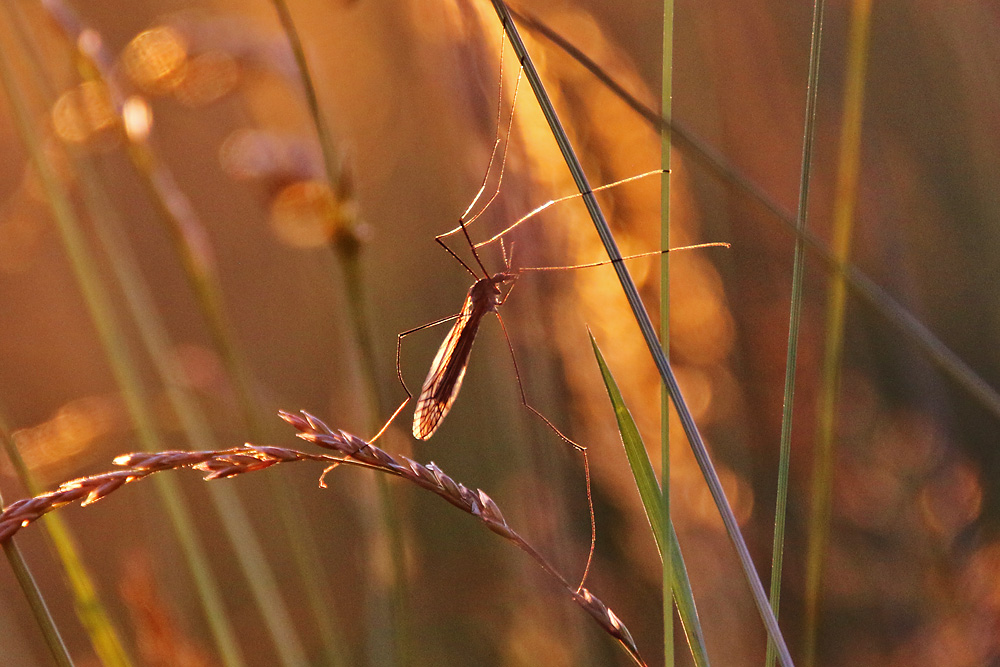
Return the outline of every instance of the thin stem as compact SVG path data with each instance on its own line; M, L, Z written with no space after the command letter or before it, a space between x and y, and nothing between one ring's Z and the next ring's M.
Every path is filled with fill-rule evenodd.
M753 597L769 634L779 647L779 655L784 666L789 667L793 664L740 530L700 434L681 394L676 379L657 338L655 330L638 294L635 284L621 259L621 255L609 226L593 194L582 167L554 109L542 82L503 0L491 0L525 72L528 80L564 157L609 256L651 355L674 403L686 435L738 556Z
M74 605L74 611L87 634L97 657L106 667L127 667L133 663L121 641L121 634L98 593L94 580L77 547L77 542L62 517L52 516L45 521L44 528L53 550L59 559ZM54 103L57 92L46 69L24 12L23 5L6 3L5 7L20 49L28 64L27 71L37 92L41 93L46 107ZM1 417L0 419L3 446L14 470L24 486L33 493L37 492L38 486L34 476L22 458ZM93 173L86 171L76 173L81 180L93 178ZM43 633L51 647L50 631L43 627ZM31 605L37 612L36 603L32 601ZM8 47L13 49L13 43L9 42Z
M662 534L672 534L670 494L671 483L670 446L670 397L664 389L660 391L661 447L661 474ZM662 559L662 596L664 663L666 667L673 667L675 660L673 611L674 567L672 549L662 549L661 553ZM672 76L673 54L674 0L664 0L661 79L661 116L668 119L672 118L672 99L673 83ZM660 132L661 144L661 193L660 248L669 248L670 244L671 140L669 131L663 128ZM669 360L670 330L669 324L670 306L670 296L669 255L663 255L660 264L660 335L663 350Z
M3 542L3 549L12 570L30 607L55 663L61 667L73 667L73 662L41 593L20 550L13 540ZM0 415L0 440L6 453L16 453L16 448L11 437L4 418ZM0 493L0 507L6 505ZM126 662L116 664L128 664L126 658Z
M787 507L795 383L795 376L803 295L805 256L805 244L801 233L807 226L810 179L815 129L822 36L822 23L825 0L815 0L813 14L804 122L802 155L800 169L799 196L796 223L797 233L794 254L783 404L774 534L773 538L770 595L771 607L777 619L779 613ZM775 645L769 639L765 663L769 667L775 663Z
M340 215L338 228L332 247L341 264L346 279L349 319L360 354L360 367L371 408L366 418L370 432L374 432L385 402L376 379L377 375L376 355L370 324L366 314L367 303L360 257L361 245L355 230L356 221L352 216ZM386 635L383 629L387 623L393 635L395 662L405 665L411 652L408 638L405 548L397 504L385 479L379 475L375 480L381 537L375 535L374 545L385 539L391 560L393 580L387 587L375 591L378 597L388 596L391 601L391 615L378 614L371 626L370 638ZM309 111L316 130L330 192L337 195L337 205L343 208L350 191L350 177L343 173L333 137L320 106L316 89L304 48L287 3L283 0L271 0L296 62ZM317 621L330 615L317 608ZM374 606L386 606L382 600L374 600Z
M807 666L815 663L819 621L820 595L828 535L833 476L833 445L836 405L844 337L847 293L844 278L834 273L829 284L826 314L826 335L819 395L817 403L817 437L813 473L812 504L809 522L810 530L806 554L805 613L805 640L804 661ZM846 263L849 259L859 176L864 94L869 45L871 0L853 0L851 8L847 68L843 98L842 122L834 207L832 252L839 261Z
M0 77L10 103L16 126L40 178L71 265L88 309L142 446L151 452L161 448L158 431L135 364L106 289L101 283L96 264L86 243L65 187L46 158L41 141L13 75L6 49L0 49ZM158 489L199 592L205 615L226 665L242 665L242 660L235 634L223 607L218 582L210 573L205 552L195 533L191 516L176 484L165 479L158 483Z

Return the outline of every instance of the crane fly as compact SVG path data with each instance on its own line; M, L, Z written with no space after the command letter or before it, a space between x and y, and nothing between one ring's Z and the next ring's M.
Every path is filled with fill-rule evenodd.
M468 232L468 225L482 215L498 195L506 161L506 152L501 157L499 179L495 190L489 199L475 215L469 215L483 195L501 143L499 118L502 112L502 83L501 79L501 106L498 110L498 135L481 185L472 202L460 217L458 226L434 238L475 280L466 297L460 312L400 333L397 338L396 363L397 376L407 396L372 440L379 438L412 398L401 372L401 342L410 334L454 320L454 324L436 353L416 401L412 429L413 437L425 441L435 433L452 407L462 386L474 341L484 317L491 312L496 314L508 344L523 405L546 423L559 437L580 451L586 450L561 432L550 421L527 402L512 345L497 308L503 304L511 291L503 292L504 285L513 284L522 272L580 269L608 265L610 260L567 266L513 268L502 238L521 224L555 204L583 196L576 193L551 200L532 210L486 241L474 243ZM496 242L500 242L504 260L504 271L489 273L480 257L479 248ZM462 233L475 261L468 263L446 244L444 238ZM664 170L653 170L594 188L590 192L598 192L650 176L664 174ZM725 243L705 243L665 250L642 253L621 258L627 260L662 254L675 250L729 245ZM503 144L509 141L513 120L513 108ZM520 74L512 98L512 106L516 103Z
M512 266L512 247L509 255L504 242L504 236L523 223L554 204L582 196L578 193L551 200L531 211L486 241L473 243L467 227L486 211L499 194L506 161L506 148L510 138L521 74L519 70L513 94L496 189L477 213L469 215L484 194L501 142L501 123L503 108L503 51L501 47L500 58L501 71L499 100L497 114L497 135L486 171L479 189L472 202L459 218L457 227L435 237L435 241L457 261L475 280L468 292L460 312L400 333L397 337L396 362L397 376L407 396L371 441L380 437L413 397L403 377L401 367L401 346L403 338L418 331L454 320L452 327L436 353L416 401L411 432L416 439L427 440L435 433L453 406L464 380L474 342L483 319L490 313L496 314L510 352L522 404L544 422L555 434L583 455L591 528L591 546L580 587L584 584L591 563L596 542L596 529L587 449L563 434L550 420L528 403L511 341L498 308L505 303L518 277L524 272L579 269L608 265L612 261L602 261L568 266L516 268ZM504 269L494 274L487 270L479 254L479 248L499 241L503 255ZM463 235L474 260L466 263L445 241L446 237L459 233ZM704 243L665 250L642 253L621 258L625 260L662 254L674 250L718 246L728 247L728 243ZM664 174L666 170L655 170L610 183L590 190L596 192L646 177Z
M467 368L473 343L483 318L504 302L501 286L516 279L516 273L501 272L488 277L478 279L471 287L454 325L440 347L433 361L416 403L412 429L414 437L425 440L431 437L450 410L460 390Z

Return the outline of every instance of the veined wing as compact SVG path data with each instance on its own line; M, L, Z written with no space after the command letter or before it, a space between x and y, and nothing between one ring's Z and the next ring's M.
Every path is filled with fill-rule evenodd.
M490 304L471 298L471 293L465 302L461 313L435 356L416 403L412 430L414 437L425 440L431 437L451 408L457 396L463 381L473 343L481 321L490 309Z

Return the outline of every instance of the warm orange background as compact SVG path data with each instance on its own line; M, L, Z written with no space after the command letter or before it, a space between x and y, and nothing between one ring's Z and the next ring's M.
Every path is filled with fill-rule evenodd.
M342 1L291 5L340 157L348 163L362 244L362 283L373 331L381 406L374 413L348 313L345 273L328 246L320 157L292 57L269 4L83 3L80 19L99 35L121 91L148 103L153 120L149 142L203 226L193 232L219 278L226 315L249 366L268 442L300 447L274 411L307 409L337 427L370 436L403 397L393 369L396 333L457 311L471 278L432 241L455 224L480 184L495 136L500 28L488 3ZM944 375L879 313L851 298L838 413L833 511L819 650L820 664L979 665L998 660L996 417ZM992 3L874 3L852 261L987 380L997 387L996 182L1000 169L999 14ZM734 246L673 256L672 359L767 586L787 335L793 239L766 209L705 169L692 153L674 151L673 244L728 240ZM610 268L522 277L504 311L529 401L590 450L599 544L589 587L623 618L649 662L661 661L659 565L587 338L592 329L658 462L658 379ZM112 458L138 445L5 98L0 105L0 408L43 487L110 468ZM407 546L410 665L627 665L626 657L522 554L430 494L392 484ZM790 212L797 202L811 7L804 3L679 2L675 26L674 115ZM80 184L60 145L88 155L133 248L183 366L223 448L251 438L167 232L123 148L119 123L99 90L80 85L66 37L39 6L21 3L16 22L4 15L0 38L67 186L80 204ZM522 409L501 329L488 317L477 341L463 391L445 425L429 443L412 443L406 410L380 445L438 465L467 486L484 488L532 543L573 580L584 565L589 531L580 459ZM321 491L305 464L228 481L254 514L284 595L311 656L320 664L321 644L263 475L283 475L303 506L301 518L322 556L324 587L351 664L386 664L372 595L387 586L387 566L376 526L371 474L338 469ZM216 659L176 543L150 482L122 489L92 508L62 510L138 664L215 664ZM761 665L765 638L728 541L679 430L671 428L675 519L715 665ZM528 43L594 185L659 167L659 136L650 126L549 41ZM534 2L529 9L576 44L646 104L658 106L661 7L654 2ZM800 652L805 543L828 274L809 259L799 361L782 621L795 656ZM574 187L526 85L521 86L501 194L473 231L478 239ZM827 4L809 227L824 239L829 235L840 130L849 2ZM276 658L196 473L177 472L196 513L250 665L273 665ZM566 264L599 260L603 251L580 203L556 206L512 234L516 265ZM654 177L600 197L625 253L659 248L659 189ZM39 525L18 537L78 664L96 664ZM11 575L0 575L4 664L47 664L45 650ZM168 447L187 447L130 323L126 325ZM407 337L401 367L410 389L418 389L445 327ZM658 296L656 262L640 260L630 267L655 319ZM42 55L51 90L41 87L13 26L28 31ZM27 494L4 461L0 481L5 503ZM508 48L503 79L506 111L517 72ZM483 258L494 271L503 266L495 247ZM154 624L166 645L146 642Z

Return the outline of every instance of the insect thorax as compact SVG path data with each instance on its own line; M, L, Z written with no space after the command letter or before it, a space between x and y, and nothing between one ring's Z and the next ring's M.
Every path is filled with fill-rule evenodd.
M490 277L477 280L475 284L470 288L469 298L473 303L488 304L491 309L502 302L502 293L501 289L504 284L511 282L517 278L516 274L501 272Z

